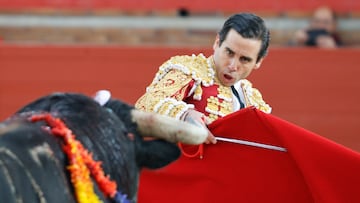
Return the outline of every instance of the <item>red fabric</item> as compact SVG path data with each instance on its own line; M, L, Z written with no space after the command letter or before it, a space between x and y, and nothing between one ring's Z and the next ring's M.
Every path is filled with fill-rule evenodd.
M215 84L212 85L207 87L208 86L201 86L202 92L201 96L201 100L198 100L194 99L194 95L193 94L189 97L185 98L184 101L188 104L193 104L195 109L200 112L204 113L207 116L209 116L209 114L206 110L208 104L208 100L210 97L214 97L218 99L219 103L219 105L214 107L216 111L220 109L220 105L223 103L224 99L218 98L217 95L219 94L218 87L219 89L219 85ZM191 87L192 89L195 84L194 80L193 82L192 80L192 85L188 88L190 89ZM188 92L187 94L184 95L188 95Z
M203 159L182 157L177 161L164 168L152 171L148 170L142 170L139 188L138 203L185 202L202 202L206 203L219 202L277 202L306 203L310 202L325 203L331 203L360 202L359 190L360 186L360 154L297 126L272 115L266 114L254 108L247 108L215 121L209 127L216 136L245 140L278 146L286 148L287 152L278 151L220 141L215 145L205 145Z

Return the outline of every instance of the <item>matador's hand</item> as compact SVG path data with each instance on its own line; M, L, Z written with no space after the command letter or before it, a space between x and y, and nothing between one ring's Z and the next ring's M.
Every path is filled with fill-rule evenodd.
M211 144L209 143L215 144L216 142L215 136L207 129L207 125L206 118L204 114L197 111L193 109L190 109L186 111L181 118L184 121L198 126L206 128L208 131L208 136L205 142L207 144Z

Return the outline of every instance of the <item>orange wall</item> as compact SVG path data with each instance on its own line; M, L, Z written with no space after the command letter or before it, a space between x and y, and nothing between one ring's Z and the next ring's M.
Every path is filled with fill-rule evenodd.
M108 89L112 91L113 96L132 104L141 96L150 82L159 65L172 55L198 53L202 52L207 55L211 53L211 49L206 50L190 48L148 47L135 47L57 46L19 46L2 44L0 48L0 120L5 119L22 106L39 97L57 91L79 92L89 95L100 89ZM350 49L327 50L288 48L272 48L259 70L254 71L250 78L256 87L261 90L266 101L272 105L274 115L312 131L355 150L360 151L360 79L360 49Z

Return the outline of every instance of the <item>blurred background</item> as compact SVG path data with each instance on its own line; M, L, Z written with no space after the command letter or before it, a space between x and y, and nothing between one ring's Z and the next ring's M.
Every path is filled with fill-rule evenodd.
M253 12L265 18L272 33L272 45L277 46L287 45L296 30L303 28L307 25L312 14L315 9L322 6L328 6L334 10L338 17L338 24L340 33L346 46L360 46L360 2L355 0L297 0L293 1L281 0L266 1L262 0L245 1L233 0L220 1L214 0L187 0L177 1L155 0L0 0L0 35L3 42L22 43L85 44L148 45L187 46L207 46L214 40L214 32L218 30L226 17L237 12Z
M83 93L91 96L99 89L109 89L113 96L131 104L144 93L146 87L151 81L159 66L171 56L185 54L212 54L212 44L218 31L227 17L237 12L250 12L255 13L264 19L271 32L270 52L259 70L254 72L249 78L262 93L265 100L272 105L274 115L304 128L356 151L360 151L360 82L358 77L360 73L360 0L298 0L294 1L282 0L256 0L250 1L228 0L224 1L212 0L187 0L177 1L155 0L0 0L0 120L6 119L22 106L46 94L62 91ZM322 6L328 6L336 13L337 31L342 41L341 46L334 49L293 45L293 38L296 32L307 27L311 20L315 9Z

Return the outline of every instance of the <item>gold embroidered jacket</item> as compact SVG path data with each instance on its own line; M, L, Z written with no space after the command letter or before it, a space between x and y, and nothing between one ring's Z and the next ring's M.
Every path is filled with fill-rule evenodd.
M222 86L217 80L213 63L212 56L207 58L202 54L189 56L174 56L161 65L152 82L147 88L145 94L139 98L135 105L136 108L151 112L156 112L160 114L170 116L179 119L184 112L190 108L194 108L199 111L205 114L210 122L235 111L233 103L233 95L230 87ZM243 79L241 82L241 87L245 100L245 106L254 106L260 110L270 114L272 108L263 100L260 92L255 88L253 88L250 81Z

